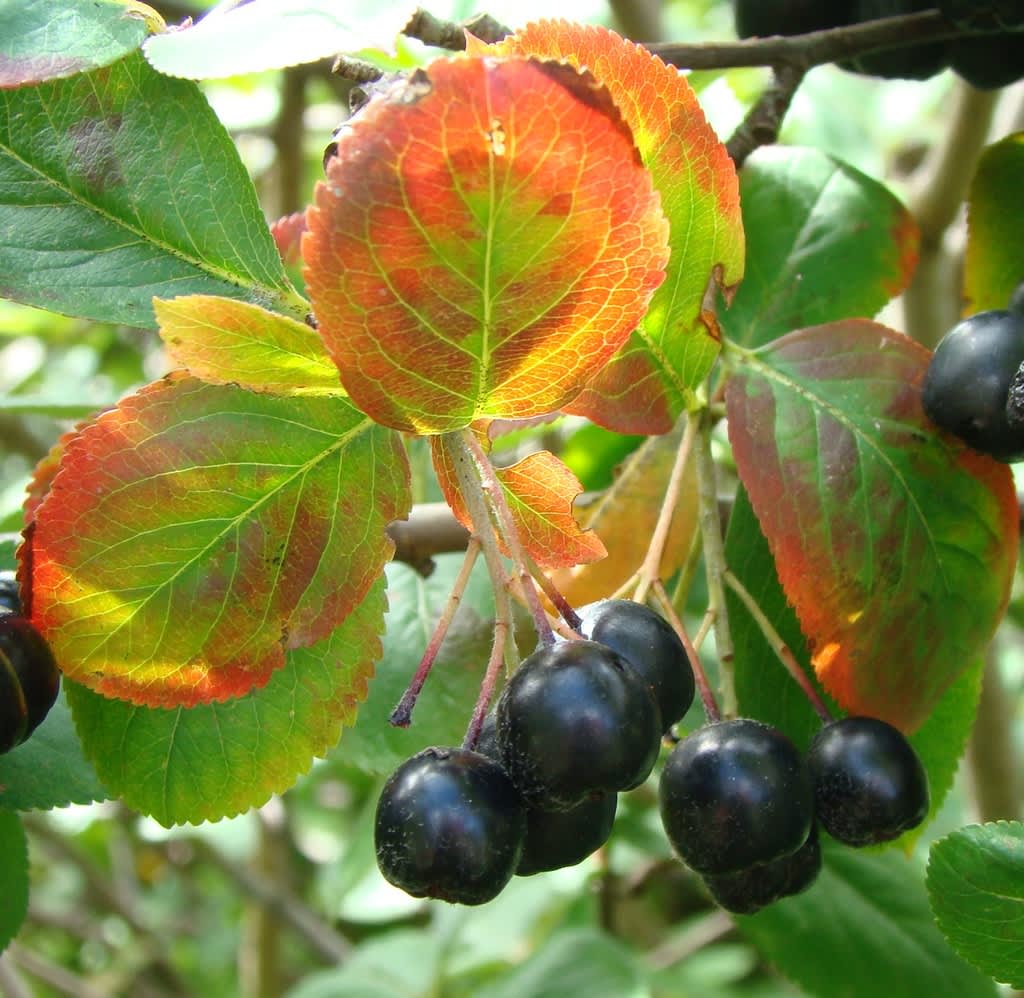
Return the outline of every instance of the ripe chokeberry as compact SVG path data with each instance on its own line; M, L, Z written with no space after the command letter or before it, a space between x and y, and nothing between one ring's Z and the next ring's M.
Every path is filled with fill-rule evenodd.
M927 775L918 756L903 734L885 722L871 717L847 717L824 726L815 736L808 749L807 762L814 790L816 815L821 826L839 841L853 847L887 842L921 823L929 809L929 793Z
M407 760L387 779L376 808L375 845L378 865L386 880L415 897L428 897L470 905L481 904L497 896L511 878L521 855L527 817L518 794L499 763L478 753L458 748L430 747Z
M722 908L737 914L751 914L784 897L796 895L809 888L815 881L822 868L822 857L816 824L812 828L805 843L795 852L774 860L731 873L705 876L704 881L713 898Z
M6 752L25 741L44 719L53 705L59 692L60 674L49 645L36 628L26 619L18 614L8 613L0 615L0 753Z
M921 44L904 46L866 53L850 60L841 62L842 67L862 74L886 78L928 79L943 70L948 63L949 53L948 44L943 40ZM853 0L850 23L857 24L881 18L911 14L927 10L934 6L934 0Z
M661 818L668 838L679 856L697 873L716 875L738 871L794 853L806 842L813 822L813 796L809 774L799 750L781 731L759 721L743 718L714 722L694 732L678 744L669 756L659 784Z
M650 773L660 748L660 714L651 692L627 661L611 649L593 641L579 640L541 647L522 662L500 695L496 708L498 743L502 764L529 805L545 810L568 810L592 796L637 787Z
M922 390L922 404L927 417L939 427L957 436L973 448L1005 462L1020 460L1024 455L1024 422L1014 421L1008 413L1011 385L1024 359L1024 315L1010 310L993 310L975 314L957 324L938 345L928 367Z
M526 810L527 825L522 854L515 871L516 875L525 876L577 865L606 843L611 833L616 812L618 797L616 793L604 793L585 801L566 811L546 811L528 806ZM478 752L492 758L498 759L496 714L492 711L485 719L476 748Z
M849 0L835 0L829 3L823 3L818 0L734 0L735 28L740 39L755 36L792 35L842 26L848 23L853 5Z
M669 624L660 615L643 604L621 599L607 599L586 605L578 611L581 620L580 633L586 638L609 647L627 660L649 687L659 707L662 729L666 730L683 717L693 702L695 691L693 668L682 642Z

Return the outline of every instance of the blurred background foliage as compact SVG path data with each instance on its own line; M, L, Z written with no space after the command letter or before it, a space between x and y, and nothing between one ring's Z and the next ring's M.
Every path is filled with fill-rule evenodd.
M427 687L422 716L438 718L413 747L384 720L420 655L432 612L443 600L462 558L443 554L426 581L403 564L388 569L393 605L379 676L357 726L287 794L242 817L200 827L165 829L113 802L25 815L32 866L29 919L0 961L0 990L11 996L218 995L368 998L531 998L535 996L751 998L799 994L767 965L733 921L711 905L696 882L671 856L657 820L655 780L622 798L610 847L577 868L516 880L494 902L474 910L413 900L385 883L376 870L372 839L373 810L383 775L412 750L433 740L460 741L466 718L443 707L464 701L479 680L458 662L487 656L490 627L486 578L471 588L451 645ZM35 464L74 422L108 405L168 369L155 333L62 317L0 300L0 535L0 568L10 567L26 483ZM961 85L948 71L924 83L874 80L827 66L811 71L789 112L780 141L818 147L909 195L927 174L929 156L948 139L950 102ZM322 151L347 113L347 89L325 63L205 84L210 103L235 138L270 220L303 208L321 171ZM1018 595L993 647L990 692L1010 743L974 745L947 805L917 847L970 820L1020 815L1013 766L1024 748L1024 600ZM549 0L436 1L430 13L458 20L484 10L511 27L548 15L607 25L640 40L720 40L734 37L730 4L716 0L671 0L640 3L570 0L553 10ZM591 492L608 487L620 462L641 439L619 437L578 420L565 419L504 441L506 448L557 448ZM739 69L690 76L713 127L726 139L769 80L768 70ZM991 101L992 138L1024 127L1024 92L1019 84ZM417 500L439 499L426 454L413 449ZM962 218L940 233L945 258L955 274L964 237ZM1000 764L1011 768L1000 799L987 798L986 774ZM210 4L153 3L172 24ZM419 43L401 40L396 64L410 66L430 55ZM946 314L958 310L956 280L945 284ZM907 328L899 301L883 317L897 328ZM379 15L380 0L358 0L349 6ZM699 620L704 594L694 591L691 604Z

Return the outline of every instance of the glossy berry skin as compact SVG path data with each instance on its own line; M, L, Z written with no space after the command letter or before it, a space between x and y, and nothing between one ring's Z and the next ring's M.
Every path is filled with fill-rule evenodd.
M714 722L688 736L676 746L666 762L659 789L662 822L670 842L683 861L698 873L716 875L734 872L796 852L806 841L813 822L813 799L810 778L800 752L786 736L773 727L749 718Z
M734 0L734 12L736 32L740 39L755 36L792 35L841 26L848 23L852 3L847 0L832 0L826 4L819 0Z
M582 623L579 631L584 637L609 647L628 661L647 684L659 706L662 728L666 730L683 717L693 702L695 691L694 672L683 645L671 627L659 614L642 604L627 600L611 599L588 604L578 611Z
M529 805L544 810L567 810L596 795L637 787L650 774L660 747L660 713L649 690L626 660L602 644L583 640L558 643L538 649L523 661L500 695L496 708L498 741L502 764Z
M613 792L587 799L567 811L546 811L530 807L526 809L527 822L522 854L515 871L516 875L525 876L577 865L606 843L611 833L617 808L618 795ZM485 719L476 748L478 752L492 758L498 759L496 714L492 711Z
M764 864L759 864L733 873L705 876L705 884L717 904L726 910L736 914L751 914L782 898L799 894L813 885L822 867L822 855L816 826L812 824L812 829L806 842L796 852Z
M1006 413L1011 383L1024 358L1024 316L1008 310L993 310L975 314L957 324L938 345L928 367L922 389L922 404L927 417L939 427L953 434L975 449L1009 463L1024 457L1024 428L1011 423Z
M852 846L862 846L887 842L921 823L929 810L929 792L927 776L919 757L903 734L885 722L871 717L847 717L824 726L808 747L807 760L814 788L816 815L821 826L839 841Z
M470 905L482 904L498 895L511 878L520 857L526 825L525 811L516 790L498 763L478 753L456 748L429 747L406 761L387 779L378 802L375 823L375 843L378 866L386 880L415 897L428 897Z
M7 752L27 739L44 719L55 702L59 689L60 673L48 644L35 627L25 618L17 614L9 613L0 616L0 753Z
M2 573L0 577L0 614L9 613L22 614L22 605L19 586L13 574Z
M944 40L868 53L840 63L843 68L862 74L884 78L927 79L942 71L949 62L949 46ZM851 23L857 24L876 19L909 14L929 10L935 6L935 0L854 0Z

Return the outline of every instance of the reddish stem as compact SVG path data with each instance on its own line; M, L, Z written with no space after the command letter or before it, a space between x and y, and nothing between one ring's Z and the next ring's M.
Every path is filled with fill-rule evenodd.
M507 621L496 621L494 639L486 671L463 743L463 749L475 750L485 718L490 705L499 672L504 661L504 649L509 625Z

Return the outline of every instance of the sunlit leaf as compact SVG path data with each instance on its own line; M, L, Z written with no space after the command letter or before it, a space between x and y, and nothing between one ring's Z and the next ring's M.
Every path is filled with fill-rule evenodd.
M302 304L290 288L250 179L232 140L195 84L162 77L137 52L111 66L38 86L0 91L0 296L51 310L92 319L146 327L155 326L152 298L198 293L228 296L275 308L299 308Z
M344 396L337 369L314 330L307 325L247 303L225 298L197 295L155 302L154 306L164 341L171 359L201 380L218 384L235 384L254 391L297 396Z
M379 422L412 432L435 433L463 428L479 417L523 418L556 410L570 400L628 337L665 273L667 227L648 173L638 159L630 132L600 84L564 65L516 59L464 58L438 61L371 101L338 140L338 153L328 162L328 182L319 184L303 245L307 284L321 332L354 402Z
M333 0L250 0L223 10L213 10L194 23L150 38L143 47L147 58L156 69L168 75L196 79L225 77L312 62L343 52L372 48L392 49L394 38L408 20L415 4L384 4L375 18L365 11L356 11Z
M682 436L682 426L671 433L650 438L626 459L611 486L596 499L580 509L578 516L582 525L595 531L601 537L609 555L600 561L556 572L551 577L572 606L579 606L606 597L617 590L641 567L664 501L665 492ZM687 556L697 526L696 477L692 460L685 473L678 503L674 512L660 567L660 576L667 580L678 570Z
M723 145L718 141L684 75L641 47L603 28L548 20L532 23L493 47L471 42L470 50L565 60L578 68L586 67L604 84L633 132L640 155L651 174L670 225L671 256L665 281L655 293L646 315L623 349L568 409L621 432L656 433L668 431L681 411L688 392L702 382L718 353L718 337L713 317L701 311L705 293L712 279L731 292L744 274L744 240L735 169Z
M968 236L964 274L965 311L971 313L992 309L1005 309L1013 291L1024 279L1024 234L1015 222L1024 215L1024 132L1018 132L989 147L980 158L968 199Z
M921 410L920 385L930 356L927 350L905 336L866 320L853 320L797 331L752 355L744 355L726 389L729 429L738 469L774 558L780 581L807 637L818 678L846 711L877 716L909 732L922 724L948 687L978 658L1005 609L1017 558L1018 510L1009 469L936 432Z
M383 575L337 629L313 646L288 650L285 663L263 687L227 702L172 709L149 708L106 698L78 684L68 684L68 695L83 744L106 784L129 806L167 825L219 819L265 803L272 793L284 791L337 741L343 727L352 726L378 658L385 606L384 581Z
M747 159L739 177L749 267L730 307L719 319L732 341L757 347L793 330L846 318L873 316L908 283L916 264L919 234L912 216L896 197L879 182L820 151L784 146L764 146Z
M59 470L36 513L30 548L33 584L32 614L68 677L101 692L151 706L185 706L241 695L262 684L284 663L286 649L308 646L327 636L364 597L393 550L384 527L408 511L407 461L398 436L375 425L343 399L280 398L176 377L144 388L66 443Z
M72 75L108 65L139 47L149 30L159 30L163 22L156 11L144 4L117 0L63 0L58 5L50 0L9 0L0 5L0 88L14 87Z
M1024 825L1018 822L1002 821L960 828L933 845L929 857L927 887L938 925L949 942L965 959L996 980L1018 989L1024 987Z

